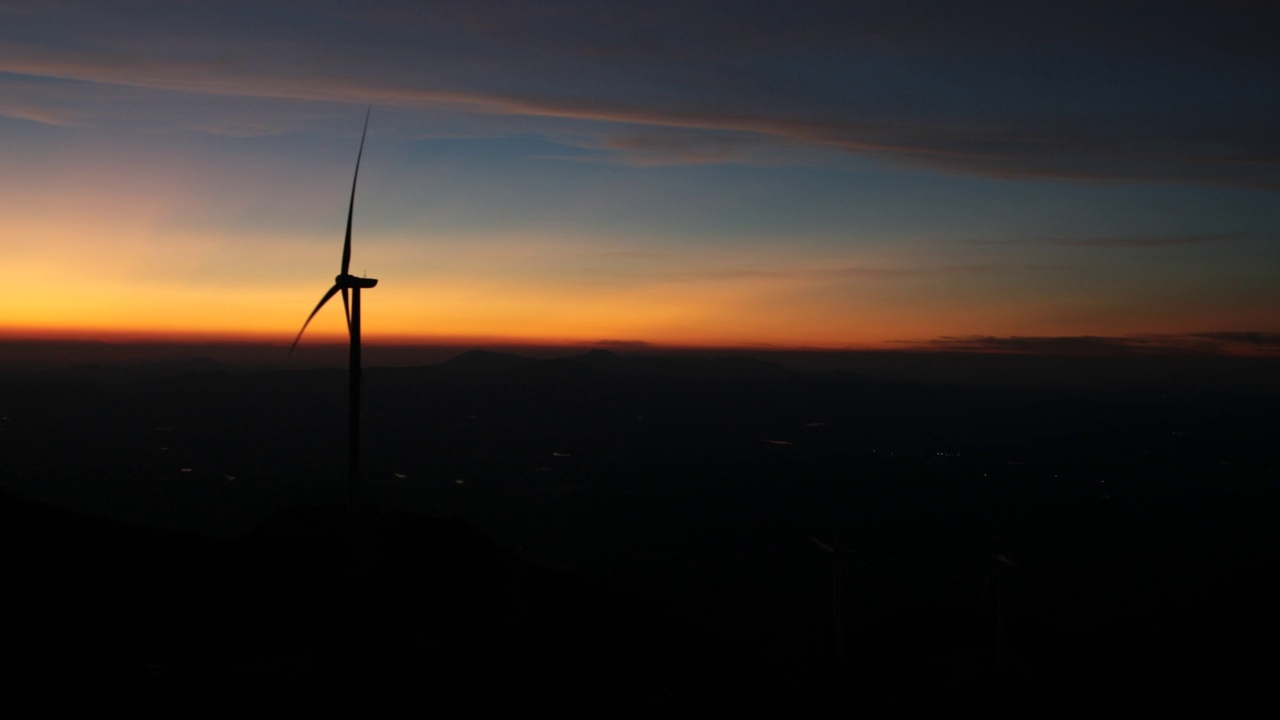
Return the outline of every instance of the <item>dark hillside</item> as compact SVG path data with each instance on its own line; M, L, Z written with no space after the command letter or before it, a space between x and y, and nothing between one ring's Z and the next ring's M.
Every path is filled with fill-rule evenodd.
M838 371L795 372L753 362L713 371L715 360L592 354L549 360L475 352L433 367L371 368L366 373L364 497L370 513L353 529L332 506L345 495L345 374L339 370L241 372L206 366L102 379L48 373L0 384L0 470L7 497L6 550L13 673L46 690L57 676L140 689L123 668L156 666L179 698L231 688L228 697L301 697L322 705L415 692L426 675L455 703L515 703L477 687L494 678L557 707L616 710L617 695L642 694L653 711L669 692L689 703L771 704L791 711L833 705L887 712L896 703L991 703L1078 715L1119 694L1166 706L1259 695L1274 664L1263 651L1277 641L1270 584L1280 547L1280 398L1267 392L961 387L873 380ZM844 629L845 661L832 662L837 606ZM1003 670L993 670L997 606L1001 607ZM1016 564L992 577L997 553ZM1019 690L988 692L999 675Z

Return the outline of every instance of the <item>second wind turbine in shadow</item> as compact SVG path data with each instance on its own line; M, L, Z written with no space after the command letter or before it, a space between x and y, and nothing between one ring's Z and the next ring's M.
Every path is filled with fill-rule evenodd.
M360 426L361 348L361 290L376 287L377 279L357 277L349 273L352 243L352 219L359 168L371 109L371 105L367 110L359 148L349 204L340 273L336 276L332 287L326 292L303 324L290 349L290 355L297 346L306 328L319 311L332 297L341 292L350 340L349 369L349 456L348 461L349 483L349 503L353 510L358 506Z

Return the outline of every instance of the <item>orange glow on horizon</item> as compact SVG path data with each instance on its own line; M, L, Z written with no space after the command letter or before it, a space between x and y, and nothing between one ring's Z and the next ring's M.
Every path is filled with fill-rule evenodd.
M362 345L374 347L435 346L457 347L522 346L536 347L601 346L640 350L646 347L673 349L743 350L748 349L773 350L885 350L902 348L889 343L796 344L792 345L755 342L672 341L666 342L644 339L565 335L560 336L462 335L414 335L408 334L366 335L362 339ZM232 344L290 346L294 336L286 333L179 330L174 331L124 328L87 328L9 327L0 329L0 341L37 341L168 344ZM344 345L349 341L345 332L312 332L309 327L298 348Z
M381 228L358 237L352 270L383 281L364 296L363 339L368 346L586 346L782 350L921 350L940 337L1115 337L1221 331L1268 331L1280 322L1273 303L1257 302L1274 287L1263 261L1250 264L1251 282L1189 284L1178 272L1152 267L1151 283L1132 283L1132 267L1123 263L1082 266L1012 257L974 263L972 247L933 242L893 243L869 236L844 248L782 236L700 244L695 237L628 235L626 230L589 230L536 225L527 228L428 230ZM271 174L249 183L199 174L180 163L161 163L164 172L126 162L68 157L1 185L15 208L5 219L5 234L25 240L5 249L11 273L0 296L0 338L153 343L246 343L288 346L337 270L344 207L330 203L318 210L299 197L280 197ZM334 299L310 324L302 346L346 343L340 300ZM248 221L264 206L294 209L299 217L325 216L324 223L295 222L292 211L261 226ZM229 196L204 197L224 184L236 190ZM258 178L246 168L236 168L228 178ZM333 185L345 193L345 176Z
M995 347L934 347L926 341L895 341L852 343L798 343L724 342L673 339L665 342L645 339L624 339L596 336L535 336L390 334L362 338L368 348L527 348L531 349L603 348L626 354L650 351L767 352L883 352L906 353L955 352L998 355L1037 354L1033 351ZM0 342L47 342L89 343L124 347L130 345L201 345L277 347L283 352L292 342L293 335L257 332L174 331L114 328L62 328L10 327L0 329ZM1280 349L1228 342L1211 352L1221 355L1239 357L1280 357ZM298 346L300 351L323 349L330 350L348 344L346 333L309 333ZM1129 352L1100 350L1071 353L1079 356L1125 354ZM1175 345L1162 349L1157 346L1141 354L1179 353Z

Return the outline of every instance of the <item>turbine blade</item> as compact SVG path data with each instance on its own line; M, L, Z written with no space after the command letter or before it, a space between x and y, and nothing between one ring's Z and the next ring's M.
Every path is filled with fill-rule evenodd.
M347 327L350 335L352 330L350 305L349 298L349 291L347 287L342 287L342 296Z
M291 355L301 338L304 331L311 321L328 300L329 300L339 291L340 287L335 283L325 294L307 318L291 346L289 353Z
M359 167L363 149L371 107L371 104L367 109L362 137L357 157L355 172L353 176L353 184L350 198L342 258L341 271L343 275L349 274L351 251L352 219Z

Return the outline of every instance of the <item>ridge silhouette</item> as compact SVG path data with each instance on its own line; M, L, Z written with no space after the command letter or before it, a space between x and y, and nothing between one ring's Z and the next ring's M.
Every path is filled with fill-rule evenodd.
M234 542L140 527L75 514L0 492L0 536L8 549L0 567L10 585L0 604L4 619L24 621L5 630L0 667L7 674L0 707L21 716L86 712L108 706L139 712L226 715L435 712L516 712L538 704L572 716L660 712L678 703L706 709L758 707L763 698L737 686L753 673L732 646L671 615L646 606L599 582L541 568L500 549L473 527L458 519L440 519L362 508L355 523L342 506L298 506L278 512Z

